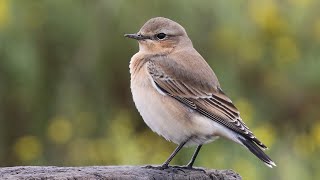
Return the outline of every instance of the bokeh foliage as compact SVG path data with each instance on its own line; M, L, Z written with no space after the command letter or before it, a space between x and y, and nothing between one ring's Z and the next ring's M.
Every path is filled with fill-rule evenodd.
M273 169L268 168L242 147L228 141L220 140L204 146L195 165L211 168L232 168L238 172L246 179L320 179L320 160L319 156L320 148L320 58L320 2L316 0L289 0L279 1L271 0L253 1L239 0L235 1L211 0L193 1L175 0L150 1L146 0L137 1L125 0L44 0L40 1L24 0L0 0L0 166L19 165L62 165L66 166L89 165L161 164L176 146L155 135L143 122L136 110L130 94L128 65L130 58L138 49L137 42L123 38L123 34L136 32L151 17L162 16L174 19L185 27L196 48L205 58L215 71L225 92L229 95L241 112L243 119L258 137L270 147L268 153L279 166ZM183 150L174 160L174 164L185 164L191 156L193 148Z

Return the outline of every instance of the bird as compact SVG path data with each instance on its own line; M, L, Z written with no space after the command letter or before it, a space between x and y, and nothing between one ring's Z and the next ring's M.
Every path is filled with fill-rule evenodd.
M263 152L267 148L252 132L241 119L239 111L230 99L223 91L220 85L217 77L212 69L201 55L197 51L194 47L183 26L176 22L170 19L162 17L155 17L147 21L137 33L124 35L125 37L137 40L139 45L139 51L131 57L129 68L131 77L130 84L132 96L136 107L146 124L153 131L167 140L178 145L177 147L163 164L158 168L165 169L170 168L169 164L176 154L184 147L197 146L188 164L182 167L192 169L196 158L200 150L203 145L212 142L220 137L230 140L246 148L270 168L276 166L269 156Z

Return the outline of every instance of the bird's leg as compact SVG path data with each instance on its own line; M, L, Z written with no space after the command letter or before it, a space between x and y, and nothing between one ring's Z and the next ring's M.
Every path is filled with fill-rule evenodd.
M187 165L186 164L187 168L188 168L192 169L193 167L193 165L198 154L202 146L203 145L198 145L191 159Z
M179 145L173 152L166 161L162 164L161 168L165 169L169 167L170 166L168 166L171 161L178 152L179 152L189 139L185 140L187 141L184 141L181 143Z
M171 161L175 156L182 148L188 141L190 139L188 139L179 144L177 148L176 148L165 162L160 166L156 167L149 165L145 166L145 168L155 169L159 169L161 170L169 168L169 164Z
M200 169L196 168L198 169L193 168L193 165L198 154L202 146L203 145L198 145L191 159L187 165L185 166L174 166L174 168L176 168L184 172L184 169L190 170L194 170L201 171L205 173L207 172L203 169L199 168Z

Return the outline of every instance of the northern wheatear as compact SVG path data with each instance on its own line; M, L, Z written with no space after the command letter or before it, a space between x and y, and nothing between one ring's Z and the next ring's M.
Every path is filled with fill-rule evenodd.
M261 141L257 139L241 119L239 112L232 102L222 90L220 86L217 78L213 71L204 59L195 49L184 28L179 24L169 19L161 17L157 17L151 19L146 22L137 34L126 34L125 37L138 40L139 46L139 52L132 57L130 62L131 84L131 88L133 99L138 110L146 123L152 130L165 138L166 140L171 141L179 145L160 168L167 169L170 162L183 146L198 145L190 161L186 167L191 169L202 145L213 141L219 137L223 137L244 146L269 167L277 166L262 150L267 148Z

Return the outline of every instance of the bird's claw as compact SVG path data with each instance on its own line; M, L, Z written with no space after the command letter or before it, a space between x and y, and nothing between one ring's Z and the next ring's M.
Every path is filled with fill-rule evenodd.
M170 167L168 165L154 166L150 165L147 165L143 167L149 169L162 170L167 169Z
M199 168L195 168L191 166L169 166L164 164L164 165L159 166L155 166L149 165L144 166L144 168L158 170L162 170L171 169L168 171L172 170L174 172L180 171L184 173L187 173L185 172L189 170L192 171L203 171L201 172L205 173L207 172L203 169Z
M206 173L206 171L204 169L200 168L195 168L191 166L187 166L189 165L185 166L172 166L172 167L184 172L186 172L184 170L200 171L204 172L202 173Z

